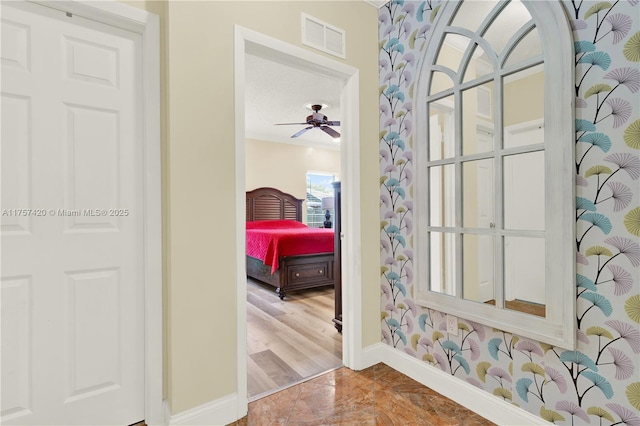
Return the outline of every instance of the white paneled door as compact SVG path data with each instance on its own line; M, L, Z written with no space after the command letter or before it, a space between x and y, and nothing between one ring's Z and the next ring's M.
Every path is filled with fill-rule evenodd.
M144 373L143 164L141 112L141 40L140 35L38 5L3 1L1 5L1 229L1 424L73 425L78 424L127 425L144 419Z

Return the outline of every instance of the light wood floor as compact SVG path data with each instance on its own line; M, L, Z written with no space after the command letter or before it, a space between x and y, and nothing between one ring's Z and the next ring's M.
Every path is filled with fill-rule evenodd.
M342 366L342 334L338 333L332 322L334 315L334 290L330 287L304 290L288 293L284 301L280 300L273 287L247 279L248 375L248 397L253 400Z

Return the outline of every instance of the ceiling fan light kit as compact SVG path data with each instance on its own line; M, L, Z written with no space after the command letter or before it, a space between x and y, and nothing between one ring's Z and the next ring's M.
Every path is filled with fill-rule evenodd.
M320 108L318 109L326 109L330 108L331 105L327 104L329 103L321 102L308 102L304 104L305 109L314 110L314 107L317 107L319 104Z
M340 138L340 133L330 127L331 126L340 126L340 121L329 121L327 116L319 112L322 108L327 106L326 104L317 103L305 105L313 111L312 114L306 117L306 122L302 123L279 123L275 125L307 125L309 126L302 129L291 136L291 138L296 138L308 131L312 129L317 128L323 131L335 139Z

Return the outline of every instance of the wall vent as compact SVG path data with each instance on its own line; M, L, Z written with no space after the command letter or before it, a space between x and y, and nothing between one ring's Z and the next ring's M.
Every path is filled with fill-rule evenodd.
M345 49L345 31L304 13L302 13L302 43L306 45L341 58L346 58Z

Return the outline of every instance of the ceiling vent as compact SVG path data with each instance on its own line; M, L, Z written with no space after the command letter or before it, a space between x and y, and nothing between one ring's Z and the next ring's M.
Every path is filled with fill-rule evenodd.
M303 44L333 55L342 58L346 58L345 51L345 31L324 22L312 16L302 13L302 42Z

